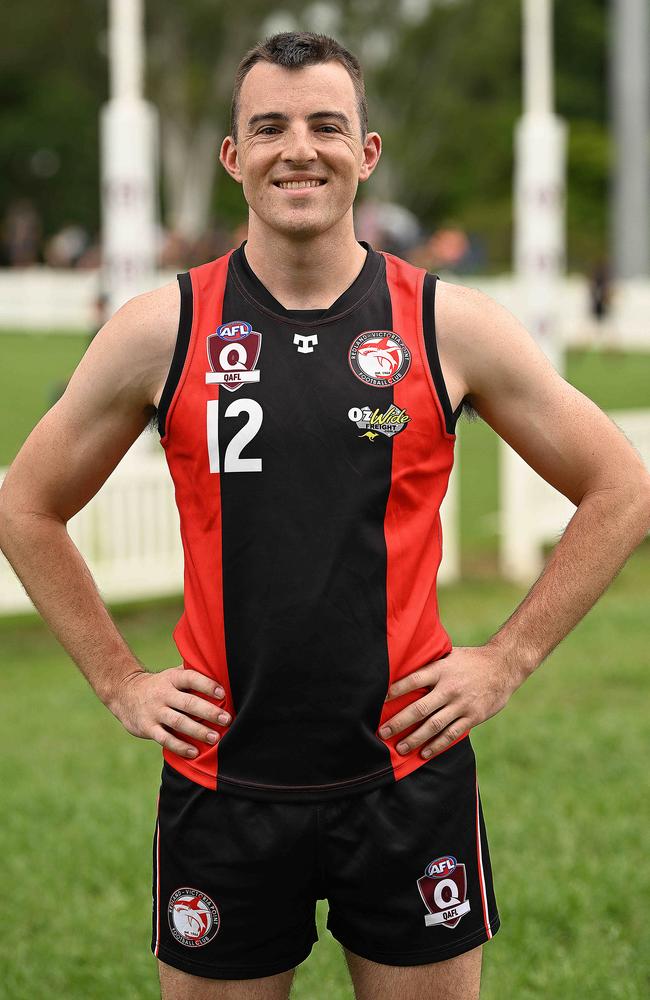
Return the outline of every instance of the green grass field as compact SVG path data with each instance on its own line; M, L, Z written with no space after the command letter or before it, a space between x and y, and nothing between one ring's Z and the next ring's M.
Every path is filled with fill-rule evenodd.
M502 928L484 950L483 999L644 1000L650 995L650 867L647 862L650 815L647 709L650 687L647 622L650 591L650 544L646 541L634 554L598 604L515 696L503 712L473 732ZM0 850L4 862L6 907L0 946L0 996L20 1000L47 997L75 1000L154 1000L158 996L155 960L149 950L151 845L161 762L159 747L130 737L104 708L38 618L0 619L2 659L2 748L0 776L3 798ZM456 645L479 645L503 622L525 593L494 577L495 436L482 422L462 428L461 470L463 562L469 578L440 592L441 616ZM9 408L0 424L0 464L6 464L46 406L47 387L70 371L86 343L77 337L0 337L0 350L17 361L0 372L0 397ZM650 356L626 357L576 354L569 357L568 378L605 408L649 405ZM113 610L119 625L135 652L153 669L175 665L179 658L169 634L181 611L178 599ZM352 1000L343 957L325 927L326 903L318 904L319 941L297 973L292 1000Z

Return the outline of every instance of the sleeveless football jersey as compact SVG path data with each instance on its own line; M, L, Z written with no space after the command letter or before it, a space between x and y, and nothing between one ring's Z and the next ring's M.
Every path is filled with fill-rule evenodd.
M287 310L270 294L245 261L244 242L238 249L180 275L181 310L177 344L158 410L159 433L175 488L184 552L184 610L173 635L184 665L212 677L227 693L222 704L233 716L215 747L191 740L200 752L192 761L165 750L167 763L200 785L253 798L309 802L364 791L401 779L426 762L417 749L404 757L394 749L404 734L384 740L378 733L381 724L426 692L422 689L384 703L391 682L450 652L453 644L439 619L436 586L442 544L439 511L453 463L457 410L452 412L437 353L434 318L436 276L362 243L368 254L357 278L327 310Z

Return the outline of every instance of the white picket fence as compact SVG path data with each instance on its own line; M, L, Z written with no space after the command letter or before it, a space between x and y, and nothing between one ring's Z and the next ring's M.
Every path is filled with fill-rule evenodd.
M137 453L127 454L92 500L68 522L68 532L87 563L103 599L107 602L124 601L139 598L181 593L183 585L183 557L178 512L175 504L173 484L161 448L151 453L148 441L140 439ZM438 579L444 582L457 576L459 567L455 497L457 470L455 468L441 512L445 553ZM34 611L32 603L5 557L0 552L0 614ZM0 482L5 472L0 469Z
M182 591L183 557L178 514L174 499L173 484L161 450L160 454L139 454L136 460L127 458L121 462L93 499L67 523L69 534L86 561L104 600L108 602L171 594ZM6 559L0 554L0 614L33 610L33 605Z

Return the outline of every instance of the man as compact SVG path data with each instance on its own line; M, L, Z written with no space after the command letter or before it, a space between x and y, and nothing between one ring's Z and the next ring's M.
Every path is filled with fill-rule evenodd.
M481 292L449 283L354 239L352 207L358 184L371 176L381 153L380 135L368 131L362 74L357 59L331 39L307 33L277 35L247 54L236 75L231 130L219 157L250 205L248 239L238 249L122 306L91 343L62 398L37 425L11 467L1 493L2 545L42 615L103 701L131 734L161 743L165 757L154 843L153 940L164 998L287 998L295 967L316 940L315 900L329 899L328 926L344 948L358 999L478 997L482 947L499 925L469 730L493 715L593 605L650 527L650 479L636 452L598 407L561 379L514 316ZM455 423L465 400L546 479L579 506L539 580L503 627L483 646L454 648L438 617L434 582L441 554L438 510L452 467ZM119 635L66 531L66 521L91 498L154 415L176 489L185 553L185 609L174 634L184 665L155 673L145 669Z

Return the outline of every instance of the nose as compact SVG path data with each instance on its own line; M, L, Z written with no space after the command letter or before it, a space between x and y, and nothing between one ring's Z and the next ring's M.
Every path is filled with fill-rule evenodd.
M281 155L281 160L297 163L304 163L312 161L317 158L317 152L314 148L311 138L311 133L309 127L297 127L287 130L287 131Z

